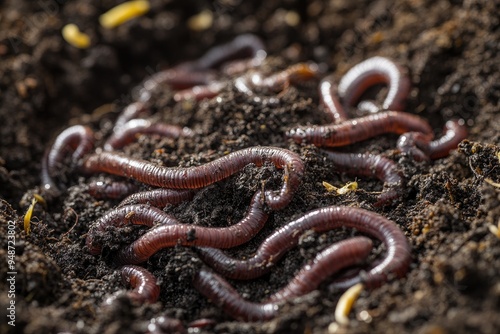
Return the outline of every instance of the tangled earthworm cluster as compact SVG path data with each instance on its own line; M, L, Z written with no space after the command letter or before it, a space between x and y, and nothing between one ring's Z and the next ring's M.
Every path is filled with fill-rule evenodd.
M331 289L344 289L358 283L372 289L389 280L405 276L411 261L410 247L403 233L395 223L376 213L361 208L330 206L310 211L283 225L263 241L254 254L243 260L231 258L221 250L249 242L262 228L274 210L285 210L301 185L306 166L300 155L287 149L276 147L250 147L224 155L203 165L190 167L164 167L151 162L127 156L117 151L135 140L139 134L151 134L173 138L197 136L191 129L151 121L146 118L151 114L152 94L165 85L175 91L174 100L214 98L228 85L243 94L252 95L261 90L274 94L295 83L318 78L320 73L315 63L299 63L273 75L265 76L257 69L266 56L262 42L255 36L243 35L225 45L214 47L198 60L184 63L151 76L142 85L138 100L127 106L117 119L112 134L95 153L93 129L79 125L68 128L59 135L45 156L42 166L43 189L49 197L61 194L62 183L57 174L59 166L70 157L71 168L85 174L106 173L133 180L157 188L137 193L137 185L126 182L95 181L88 184L88 193L99 198L123 199L119 205L105 214L91 226L85 244L92 255L100 254L105 246L103 237L109 228L143 224L149 230L136 240L112 255L113 264L121 265L123 278L134 288L128 295L138 302L156 302L160 293L153 274L136 265L144 262L163 248L177 246L194 247L205 264L193 277L193 286L232 317L248 321L271 319L277 315L283 302L317 289L320 284L341 270L365 262L372 248L372 239L357 237L332 245L320 253L295 276L290 283L261 303L250 302L242 298L225 279L251 279L267 274L288 251L297 245L301 236L308 231L322 232L348 226L385 244L385 256L366 270L357 269L352 276L337 276L330 284ZM404 69L387 58L374 57L357 65L347 72L338 85L331 75L322 79L318 87L323 108L333 124L301 126L289 129L285 137L299 144L314 144L338 171L380 179L385 184L374 205L388 207L403 196L405 181L395 162L385 156L369 153L342 153L324 149L345 146L388 133L400 134L397 146L400 153L419 161L428 161L446 156L468 134L460 121L447 121L444 136L434 141L432 128L425 119L402 110L411 85ZM283 171L282 184L279 190L263 189L255 192L245 216L236 224L226 227L202 227L182 222L161 210L168 204L175 205L192 199L198 190L228 178L250 164L260 167L267 163ZM382 103L360 99L367 89L380 83L388 85L387 95ZM357 105L359 111L368 115L350 118L346 110ZM178 322L162 318L161 326L180 326ZM230 83L221 79L222 75L236 77Z

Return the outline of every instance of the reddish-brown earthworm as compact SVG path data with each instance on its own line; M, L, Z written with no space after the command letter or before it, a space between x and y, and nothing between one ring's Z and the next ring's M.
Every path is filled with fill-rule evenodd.
M254 35L250 34L244 34L239 36L227 43L213 47L202 56L195 61L184 63L178 67L189 69L191 71L200 71L219 68L226 63L238 59L253 58L265 51L265 47L261 39Z
M304 295L318 288L321 282L335 273L342 269L361 262L367 258L372 248L373 244L371 240L365 237L355 237L350 239L339 242L330 246L321 252L309 263L305 266L297 273L289 284L269 297L268 301L277 301L289 299Z
M387 84L388 88L388 92L386 97L381 106L383 110L392 110L399 111L403 110L404 104L410 89L410 82L403 69L391 60L383 57L372 57L356 65L345 74L337 85L332 74L328 76L321 81L319 89L322 102L329 116L334 123L338 123L350 119L345 109L355 104L369 87L382 83ZM363 101L360 108L372 112L376 112L381 109L371 102Z
M127 181L113 181L110 180L106 181L93 181L87 184L87 192L95 198L100 199L121 199L135 192L138 187L134 184Z
M166 213L160 209L142 204L137 204L133 205L127 205L115 208L109 211L98 220L90 229L87 235L86 244L91 254L96 255L102 252L102 247L101 242L96 240L96 235L105 231L108 226L121 227L127 225L143 225L151 227L156 223L160 223L164 225L171 224L179 224L179 221Z
M375 177L384 182L384 191L378 196L378 200L374 206L379 206L391 204L395 200L403 194L404 181L396 163L391 160L379 155L355 153L344 153L321 150L335 166L339 171L354 175L359 175L371 177Z
M410 81L402 67L398 65L388 58L380 57L372 57L356 65L345 74L340 81L338 87L338 95L342 100L345 107L354 105L369 87L382 83L386 84L388 87L387 95L381 106L383 110L394 110L399 111L403 110L405 101L410 91Z
M122 201L119 206L109 211L98 220L90 229L87 236L86 243L90 253L95 255L100 253L102 249L102 245L94 239L97 233L103 233L108 226L119 227L132 224L135 225L143 225L151 227L156 223L167 224L180 224L180 222L160 209L164 207L168 204L178 204L191 199L194 195L194 191L190 190L185 190L163 189L164 188L141 192L131 195ZM259 195L254 195L248 214L260 213L261 207L257 197Z
M397 146L402 152L409 153L415 160L420 161L432 159L432 160L442 158L448 156L450 151L457 148L459 143L467 137L468 132L462 121L450 120L445 123L444 131L444 135L436 140L430 141L428 137L417 132L410 132L402 135L398 140Z
M362 141L381 134L390 133L401 134L412 131L420 132L432 138L432 130L427 121L417 116L403 112L393 111L386 111L375 114L344 121L342 123L329 125L317 126L316 125L292 129L287 132L287 136L291 138L298 143L305 141L316 146L339 147Z
M430 142L429 147L429 152L431 160L437 159L448 156L451 150L456 149L461 141L467 138L468 132L465 126L462 121L450 120L445 123L445 135L437 139Z
M200 166L181 168L159 166L147 161L132 158L113 152L105 152L88 156L85 160L82 171L89 173L104 172L131 178L150 185L168 188L183 189L194 189L204 187L226 178L240 170L250 163L261 166L266 162L272 162L276 167L285 169L285 175L283 185L279 191L265 190L266 204L276 210L282 209L290 202L301 181L304 169L304 164L298 155L288 150L274 147L252 147L237 151Z
M138 266L130 265L126 265L120 268L121 272L122 278L125 284L128 284L134 289L128 292L128 296L132 299L137 301L141 303L147 302L152 303L156 302L159 296L160 288L157 284L156 277L155 279L154 275L144 268Z
M198 60L182 63L173 68L159 72L153 75L144 82L143 87L140 92L140 101L149 101L152 92L160 86L165 84L169 85L176 90L189 88L195 86L204 86L208 85L216 79L216 74L212 71L226 63L236 59L251 58L261 59L265 58L264 46L260 39L254 35L247 34L239 36L229 43L214 47L208 51L201 57Z
M160 221L161 225L155 227L144 234L131 244L117 253L116 262L123 264L137 264L145 261L151 256L163 248L179 245L188 246L203 246L223 248L231 248L242 244L250 240L264 225L269 215L263 209L260 190L253 196L248 213L237 224L227 227L203 227L192 225L166 222L165 224L157 218L153 219L149 219L150 224ZM95 249L95 244L92 238L87 237L87 244L90 244L89 249Z
M212 81L206 85L196 86L174 93L174 100L178 102L186 100L197 100L197 101L208 98L209 99L217 96L220 92L226 85L224 82L218 81Z
M94 132L87 126L76 125L68 128L59 134L51 147L46 153L42 162L41 177L44 190L51 192L57 193L59 190L53 179L55 172L61 168L61 165L66 155L72 154L71 162L75 167L82 157L93 149L94 141Z
M157 122L156 123L145 119L132 119L126 123L116 131L114 131L104 144L104 150L109 151L119 149L134 141L139 134L152 134L175 139L182 136L186 137L194 135L193 134L192 130L186 127L183 128L178 126Z
M318 288L319 284L330 276L342 269L359 263L367 257L372 247L372 240L362 237L358 237L343 241L329 247L317 255L311 263L304 266L289 284L271 296L267 302L258 303L245 300L225 279L209 270L203 268L193 277L193 285L199 292L221 308L232 317L245 321L268 320L274 318L278 313L280 303L308 293Z
M160 188L156 189L135 193L129 196L122 201L118 206L123 206L133 204L148 204L155 207L159 208L163 208L169 204L178 204L184 202L193 198L195 191L191 190L184 190L174 189Z
M126 106L115 121L115 125L112 132L117 132L121 130L127 122L133 119L137 118L142 114L149 114L150 110L145 102L137 101L139 102L134 102Z
M236 79L234 85L239 91L248 95L253 95L253 88L256 87L267 89L276 92L282 91L289 85L298 82L312 79L318 75L318 65L314 63L299 63L294 65L293 65L282 71L264 78L263 78L261 74L253 72L248 75L242 76Z
M287 251L296 246L301 235L308 230L313 230L317 232L323 232L342 227L351 227L378 239L384 243L387 251L383 261L369 271L363 276L357 276L351 280L352 285L361 281L369 287L377 287L393 276L401 277L405 275L411 260L410 248L404 235L397 225L380 215L363 209L351 207L338 207L332 206L314 210L278 229L263 242L253 256L245 260L238 260L231 258L218 249L204 248L199 248L198 251L203 261L226 277L237 279L252 279L263 275L268 272L275 263L280 260Z

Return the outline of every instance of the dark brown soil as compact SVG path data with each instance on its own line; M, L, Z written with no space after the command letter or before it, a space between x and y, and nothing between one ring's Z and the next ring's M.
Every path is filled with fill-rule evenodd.
M166 314L187 323L200 318L214 319L217 324L200 332L235 333L315 333L332 332L367 333L497 333L500 326L500 240L488 228L500 221L500 189L487 181L500 182L500 71L500 3L496 1L327 1L185 1L153 0L150 13L113 30L104 30L98 23L99 15L120 1L10 1L0 4L0 239L2 259L7 256L7 222L16 222L16 327L9 326L4 315L0 323L0 332L35 333L144 333L151 318ZM390 57L409 69L413 88L406 109L428 119L438 136L446 119L463 117L469 128L469 139L448 157L429 163L416 163L394 150L397 136L385 136L347 147L342 151L383 153L398 163L407 180L407 192L400 202L386 208L374 208L375 194L382 187L378 180L358 178L360 190L340 197L324 191L322 180L339 186L354 178L337 172L311 145L296 145L284 139L284 131L298 124L327 122L319 110L317 82L290 87L271 102L264 95L258 102L227 88L218 99L176 104L168 88L155 97L155 117L195 130L195 138L174 140L144 137L124 150L128 154L172 166L199 165L231 151L260 144L288 148L302 155L307 167L303 183L291 204L281 211L273 213L265 229L252 242L233 251L238 256L251 253L269 232L309 210L330 205L352 205L375 211L396 222L406 234L412 246L414 260L407 277L361 294L351 314L351 325L335 330L333 314L339 295L325 288L283 306L277 319L262 323L243 323L232 320L193 289L189 281L201 262L190 248L167 249L156 254L145 265L162 283L159 303L138 307L125 298L106 310L99 306L105 297L125 288L110 260L112 251L133 240L141 229L122 231L123 238L114 238L101 256L90 256L83 247L89 226L117 202L95 200L84 191L84 184L94 178L63 168L60 173L70 188L46 207L36 205L29 237L23 230L23 216L40 182L40 166L44 150L61 130L73 124L90 125L101 139L108 135L121 108L134 99L133 87L158 70L201 55L209 48L249 31L263 38L270 56L264 70L272 72L299 61L315 60L339 78L352 66L369 57L377 55ZM243 172L201 191L192 202L165 208L182 221L208 226L224 226L241 218L261 181L279 184L282 174L269 167L259 168L248 166ZM295 272L321 249L344 236L340 233L321 235L309 234L268 276L249 282L233 282L238 291L249 300L259 301L288 282ZM92 38L91 48L78 50L63 41L60 31L66 23L75 23ZM194 32L187 27L187 19L207 8L213 11L215 20L209 29ZM8 308L7 261L0 261L0 309ZM294 23L294 12L301 21Z

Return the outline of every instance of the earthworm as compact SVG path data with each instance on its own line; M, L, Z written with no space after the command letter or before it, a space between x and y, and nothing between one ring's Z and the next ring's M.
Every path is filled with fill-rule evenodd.
M54 192L55 193L60 192L53 179L56 170L60 168L64 158L69 153L73 154L71 160L73 165L76 165L82 157L93 149L94 141L94 136L93 132L88 126L76 125L68 128L59 134L50 148L46 153L42 162L41 175L42 183L45 190Z
M184 202L193 198L195 191L191 190L182 190L174 189L160 188L147 191L144 191L132 194L125 198L118 206L123 206L133 204L148 204L155 207L160 208L164 208L168 204L178 204Z
M364 260L370 252L372 247L372 241L364 237L358 237L332 245L317 255L311 263L304 266L289 284L274 294L265 303L258 303L245 300L239 294L225 279L209 270L203 268L193 277L193 285L199 292L221 308L227 313L234 318L245 321L268 320L273 318L278 314L280 303L308 293L318 288L319 284L327 278L342 269L356 264Z
M403 112L393 111L386 111L375 114L365 116L350 120L343 121L342 123L329 125L317 126L309 126L292 129L287 132L287 136L298 143L306 141L317 146L337 147L347 145L365 140L381 134L390 133L401 134L412 131L420 132L432 138L432 129L426 120L417 116Z
M244 34L237 37L228 43L213 47L205 53L205 54L195 61L181 64L180 67L186 67L191 71L201 71L211 69L215 69L227 62L236 59L253 58L257 55L265 53L265 47L260 38L251 34Z
M467 137L467 129L460 121L454 120L450 120L445 123L444 130L445 134L436 140L430 141L428 137L417 132L410 132L402 135L398 140L397 146L402 152L409 153L416 161L422 161L431 159L433 160L448 156L450 151L456 148L461 141Z
M324 280L340 270L349 266L359 263L367 258L372 248L373 244L371 240L365 237L357 237L342 241L328 247L317 255L310 263L305 266L297 273L289 284L269 297L268 301L276 301L289 299L304 295L316 289L320 284Z
M93 181L87 184L87 192L93 197L97 199L121 199L126 196L131 194L137 190L137 185L126 181Z
M253 197L248 212L237 224L227 227L203 227L186 224L162 224L148 231L131 244L123 249L119 251L115 259L118 263L125 264L135 264L143 262L162 248L171 247L178 245L189 246L205 246L223 248L231 248L249 241L264 225L269 215L263 209L261 201L261 192L257 191ZM151 224L159 219L151 220ZM90 245L94 246L91 238ZM87 236L87 244L89 240Z
M195 192L191 190L184 190L166 189L162 188L153 190L136 193L129 196L122 201L118 206L109 211L99 219L90 229L87 236L86 243L90 253L95 255L101 253L102 247L95 239L96 232L103 233L108 226L121 227L129 224L140 225L145 225L151 228L155 223L170 224L179 224L178 220L159 209L164 207L168 204L178 204L191 199ZM251 208L259 208L259 203L252 201Z
M252 73L249 75L241 76L235 80L235 86L239 91L248 95L253 95L253 91L251 87L265 88L276 92L284 89L289 85L301 81L308 80L315 77L319 73L318 65L314 63L300 63L293 65L282 71L262 79L261 73Z
M136 139L139 134L152 134L175 139L184 136L192 136L193 134L192 130L186 127L183 128L178 126L162 123L155 123L145 119L132 119L126 123L116 131L115 130L104 144L104 150L111 151L122 148Z
M344 153L321 150L335 166L338 170L349 174L366 176L371 177L375 177L384 182L384 191L378 196L378 200L374 206L388 205L394 200L402 195L403 191L404 182L402 174L398 171L398 167L395 162L379 155L369 154Z
M467 137L468 133L466 128L462 121L450 120L445 123L445 135L440 138L430 142L429 146L430 158L433 159L437 159L448 156L450 151L457 148L459 143Z
M142 101L137 101L127 105L119 115L115 122L115 125L113 129L113 133L120 131L124 127L126 123L133 119L138 118L139 115L144 114L149 114L149 109L146 103Z
M147 334L169 334L173 333L178 334L186 333L187 332L181 321L177 319L165 316L160 316L150 320L150 323L147 328Z
M162 85L169 85L174 90L179 90L198 85L206 85L216 79L216 74L211 71L191 71L177 67L164 70L154 74L147 79L143 84L143 87L140 91L140 95L139 100L145 102L149 100L152 92Z
M179 221L166 213L160 209L142 204L135 204L131 205L127 205L115 208L109 211L100 218L97 221L90 229L87 235L86 242L87 247L92 255L96 255L102 252L102 246L100 241L95 240L97 233L103 233L108 226L120 227L133 224L136 225L143 225L151 227L156 223L175 225L173 224L179 224Z
M361 281L369 287L377 287L392 276L403 277L408 269L411 260L410 247L404 235L397 225L380 215L363 209L351 207L338 207L332 206L314 210L278 229L263 242L253 256L245 260L238 260L231 258L218 249L201 247L196 249L202 260L219 273L229 278L238 279L252 279L266 274L276 262L280 260L287 251L296 246L301 235L306 231L311 229L317 232L323 232L344 226L354 228L380 240L385 244L387 251L385 258L378 265L371 269L363 276L357 276L351 280L352 285Z
M148 303L152 303L156 302L159 296L160 292L160 288L157 284L156 277L155 279L154 275L144 268L138 266L130 265L126 265L121 268L122 279L125 284L129 284L134 290L127 292L130 298L137 301L141 303L147 302Z
M204 86L215 80L216 74L212 71L225 63L234 59L251 58L257 57L259 59L265 56L264 46L260 39L254 35L248 34L237 36L232 42L214 47L208 51L196 61L185 62L174 67L154 74L144 82L143 87L140 91L140 101L148 101L151 95L152 91L156 90L158 86L166 84L171 86L173 90L186 89L195 86Z
M331 119L332 123L339 123L349 119L347 114L338 98L338 94L337 92L338 88L335 82L333 75L330 75L321 80L319 85L319 89L321 100L327 113Z
M186 100L194 100L199 101L206 98L210 99L218 95L223 88L225 87L225 83L217 81L213 81L206 85L198 86L194 86L190 88L174 93L174 100L178 102Z
M265 194L266 202L272 209L277 210L281 209L289 203L300 183L304 169L304 164L298 155L288 150L274 147L252 147L237 151L200 166L181 168L159 166L143 160L131 158L115 152L105 152L91 155L87 157L82 168L86 173L105 172L131 178L150 185L168 188L183 189L194 189L204 187L226 178L240 170L251 163L261 166L267 161L272 162L278 168L285 168L285 173L283 185L279 191L266 190Z
M399 111L403 110L405 101L410 91L410 81L403 68L387 58L377 56L367 59L351 68L341 79L338 86L338 95L343 102L345 107L354 105L368 88L377 84L384 83L388 85L388 93L382 104L382 110L394 110Z

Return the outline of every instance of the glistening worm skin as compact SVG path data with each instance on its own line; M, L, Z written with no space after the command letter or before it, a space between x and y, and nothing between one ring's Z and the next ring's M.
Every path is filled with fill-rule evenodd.
M43 188L47 191L57 193L59 191L53 179L56 170L60 168L65 156L69 153L72 154L72 164L76 166L79 161L82 157L93 149L94 141L94 135L92 130L88 127L79 125L76 125L68 128L59 134L54 143L46 153L42 163L42 167L41 176Z
M410 132L402 135L399 139L397 145L399 149L403 152L411 154L415 160L420 161L432 159L433 160L448 156L450 151L457 148L458 144L467 137L468 133L466 127L459 121L454 120L446 122L444 129L445 134L442 137L432 141L427 137L417 132Z
M321 150L322 153L326 154L329 160L332 161L336 168L341 171L349 174L375 177L384 182L384 191L378 196L378 200L374 206L380 206L390 204L396 199L401 196L403 192L404 182L402 175L398 170L397 164L391 160L379 155L367 154L343 153Z
M94 255L100 254L102 250L102 246L95 238L98 233L103 233L108 226L120 227L133 224L136 225L143 225L151 227L156 223L167 224L179 224L179 221L166 213L160 209L148 205L138 204L133 205L128 205L115 208L109 211L98 220L90 229L87 235L86 244L91 254Z
M144 268L138 266L130 265L124 265L121 269L122 278L125 284L129 284L134 290L127 292L130 298L137 301L141 303L147 302L149 303L153 303L157 301L160 293L160 288L157 284L156 279L153 274L148 271Z
M388 92L386 97L382 104L382 110L394 110L399 111L403 110L405 101L410 91L410 81L402 68L391 60L383 57L372 57L358 64L349 70L341 79L338 86L338 96L343 100L344 106L350 106L354 105L368 88L377 84L384 83L388 85Z
M176 90L189 88L195 86L203 86L208 85L216 79L216 74L212 71L225 63L236 59L251 58L263 59L266 55L263 44L259 38L250 34L239 36L229 43L213 47L197 60L183 63L171 69L164 70L153 75L143 83L143 87L140 92L140 101L149 101L152 92L163 84L167 84Z
M287 131L287 136L298 143L306 141L317 146L335 147L344 146L365 140L381 134L391 133L400 134L412 131L420 132L432 138L432 130L427 121L417 116L403 112L393 111L387 111L342 122L342 123L330 125L301 127Z
M447 121L445 125L445 135L440 138L430 142L429 147L429 152L431 160L437 159L448 156L451 150L456 149L461 141L467 138L468 133L466 127L459 121L454 120L450 121Z
M215 183L230 176L251 163L261 166L267 161L274 163L276 167L285 169L285 175L283 184L279 192L267 190L265 194L266 203L273 209L278 210L286 206L291 200L300 183L304 170L304 164L298 155L288 150L274 147L252 147L231 153L201 166L182 168L167 167L159 166L143 160L135 159L113 152L107 152L91 155L84 161L83 171L88 173L105 172L131 178L150 185L168 188L183 189L197 189Z
M382 109L399 111L403 110L404 103L409 93L411 83L401 67L390 60L382 57L373 57L362 62L350 69L342 78L339 84L337 85L332 74L326 77L320 82L319 90L322 102L333 123L338 123L350 119L344 108L354 105L368 88L377 84L384 83L388 85L388 93L382 105ZM371 112L376 112L380 109L371 102L363 101L362 108ZM343 99L343 104L339 101Z
M178 204L184 202L193 198L195 191L191 190L182 190L161 188L157 189L135 193L129 196L122 201L118 206L123 206L133 204L148 204L155 207L160 208L164 208L168 204Z
M268 320L274 318L278 313L280 303L308 293L316 289L322 281L342 269L357 264L365 259L370 252L372 245L371 240L363 237L358 237L335 244L318 254L311 264L306 265L294 278L289 284L271 296L267 302L259 303L244 300L230 284L220 276L204 268L194 275L193 285L199 292L221 308L228 314L234 318L245 321Z
M339 123L348 119L349 117L346 112L343 106L338 98L338 87L334 79L333 75L329 75L322 80L319 85L319 89L321 100L327 113L331 119L332 123Z
M121 199L128 195L134 193L137 189L136 185L126 181L94 181L87 184L87 192L92 196L97 199Z
M402 277L406 274L411 260L410 247L404 235L397 225L380 215L363 209L351 207L338 207L332 206L314 210L280 228L262 242L254 256L244 260L238 260L231 258L218 249L197 248L202 260L216 271L229 278L238 279L251 279L261 276L270 271L271 267L282 258L285 253L298 244L300 236L307 230L313 230L320 233L345 226L356 229L380 240L385 244L387 251L383 261L366 273L363 277L357 276L350 281L351 285L362 281L370 288L377 287L392 276Z
M185 224L162 224L150 230L140 237L130 245L119 251L116 257L117 262L123 264L135 264L143 262L162 248L171 247L178 245L189 246L205 246L223 248L231 248L249 241L264 225L269 215L263 209L261 201L261 194L259 190L254 196L251 203L250 208L245 217L236 224L228 227L203 227ZM152 223L159 220L151 220ZM90 242L92 245L92 238Z
M298 272L289 284L269 297L268 301L278 301L290 299L304 295L318 288L321 282L335 273L342 269L361 262L366 259L371 251L373 244L370 239L363 237L357 237L342 241L330 246L321 252L308 264Z
M260 53L265 52L265 47L262 41L257 36L250 34L246 34L236 37L235 39L228 43L214 47L207 51L204 55L194 62L189 62L185 65L181 64L181 67L186 67L191 71L200 71L217 68L227 62L237 59L254 58Z
M300 63L289 67L282 71L265 78L262 78L261 73L252 73L249 75L242 76L236 79L234 85L239 91L248 95L253 95L253 87L265 88L277 92L282 90L292 83L311 79L317 76L318 72L318 68L317 64L311 63Z
M134 102L126 106L115 121L115 125L112 131L115 133L119 131L124 127L126 123L133 119L138 118L139 115L144 114L149 114L150 110L145 102L137 101L139 102Z
M104 144L104 150L111 151L121 148L134 141L139 134L152 134L175 139L184 136L192 136L193 132L188 128L182 128L178 126L161 123L154 123L145 119L132 119L126 123L112 134Z

